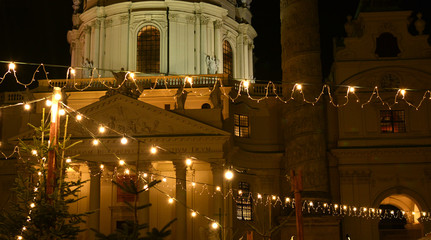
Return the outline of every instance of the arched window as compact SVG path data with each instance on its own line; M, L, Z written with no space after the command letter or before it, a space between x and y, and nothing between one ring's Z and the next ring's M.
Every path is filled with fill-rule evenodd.
M231 46L228 41L225 40L223 43L223 73L228 75L230 77L228 78L233 78L233 52Z
M160 31L156 27L152 26L145 26L139 31L137 38L137 71L145 73L160 73Z
M380 35L376 40L376 47L375 54L379 57L397 57L400 52L397 41L397 38L390 33L389 32L385 32Z

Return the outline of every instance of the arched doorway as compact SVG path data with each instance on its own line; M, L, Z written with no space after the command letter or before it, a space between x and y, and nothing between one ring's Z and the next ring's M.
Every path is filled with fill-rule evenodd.
M405 217L401 218L385 218L380 220L378 225L379 231L379 240L415 240L420 238L423 234L423 226L418 220L420 217L420 208L414 199L407 195L403 194L392 194L384 199L380 204L379 208L384 211L391 212L391 211L398 212L405 212Z

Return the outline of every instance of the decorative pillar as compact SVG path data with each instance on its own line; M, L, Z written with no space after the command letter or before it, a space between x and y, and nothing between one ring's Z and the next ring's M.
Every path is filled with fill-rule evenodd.
M244 38L242 34L239 37L238 35L237 47L238 53L236 59L237 64L236 76L233 77L237 78L244 78L244 63L243 65L244 59L244 47L243 49L244 42Z
M186 183L186 166L183 160L179 160L173 162L176 174L176 198L178 202L176 204L176 215L177 219L176 223L175 234L174 232L175 239L180 240L187 239L187 213L186 209L185 204L187 204Z
M201 45L200 47L201 39L201 31L200 33L201 26L201 22L198 16L199 15L195 15L195 32L194 30L195 36L195 45L194 43L195 49L195 69L194 73L196 74L200 74L201 72Z
M223 215L224 211L223 204L223 197L219 194L215 194L213 199L212 210L213 208L213 213L212 217L216 220L221 224L224 222ZM223 187L223 168L221 163L211 163L211 167L213 178L213 185L216 186ZM216 192L216 188L214 186L214 192Z
M252 52L254 47L252 43L251 42L248 46L248 67L249 65L248 70L249 73L248 77L249 79L253 79L254 78L253 63L253 52Z
M98 64L99 68L105 68L105 66L103 65L105 42L105 22L104 18L102 18L98 21L100 22L99 43L98 49L99 47ZM104 76L104 72L103 70L99 73L103 76ZM109 74L111 74L110 72Z
M100 168L98 164L93 163L89 163L88 165L90 172L90 184L89 207L89 211L93 211L95 213L90 214L88 220L88 227L93 229L100 230L100 174Z
M243 44L243 56L242 63L244 71L243 74L243 78L248 79L249 77L249 68L248 70L249 64L249 42L248 37L244 35L243 38L244 39Z
M91 27L90 27L87 25L86 25L83 30L85 32L85 36L84 45L85 43L84 50L84 62L88 59L90 62L91 55L90 57L91 45Z
M99 68L99 54L100 36L100 21L101 20L97 19L93 22L93 26L92 24L94 38L92 42L92 50L93 48L92 56L93 64L94 67Z
M328 165L326 156L325 119L325 106L321 101L314 105L304 103L298 94L295 102L285 105L284 118L286 160L286 170L302 170L303 176L304 198L313 198L325 200L329 198L328 171ZM318 9L318 0L299 0L293 1L281 0L281 30L283 85L284 97L288 96L288 92L295 83L307 83L304 90L307 98L312 99L318 95L323 84L320 57L320 43Z
M200 74L207 74L207 69L206 58L208 54L207 41L207 25L209 21L209 18L205 16L201 16L201 25L200 29L201 33L200 40L201 40L200 45L201 45L200 60L201 64L200 62L201 69Z
M222 25L223 25L221 20L218 20L214 22L215 31L214 42L214 46L215 56L218 61L219 64L218 65L217 72L218 74L223 73L223 43L221 37L221 29Z
M208 55L212 56L216 55L214 53L214 21L213 19L209 19L209 21L207 25L206 24L207 28L207 47Z

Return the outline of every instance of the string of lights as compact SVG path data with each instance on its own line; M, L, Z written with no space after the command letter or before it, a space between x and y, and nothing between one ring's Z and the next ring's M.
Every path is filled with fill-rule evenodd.
M383 100L380 93L379 87L375 86L367 92L367 87L356 86L334 85L333 88L335 88L337 93L332 92L331 86L327 84L323 84L320 93L313 100L309 100L304 93L304 86L311 85L298 83L286 84L286 86L292 85L289 97L285 97L281 96L277 89L277 84L270 81L265 85L263 97L255 98L250 94L251 83L248 79L239 81L237 92L232 94L226 91L225 87L221 78L216 79L212 88L205 94L198 92L193 89L193 80L198 76L177 76L184 79L179 91L172 96L176 99L185 93L187 85L190 87L191 91L195 93L199 96L207 96L217 89L217 85L220 85L220 89L222 94L233 102L234 102L241 96L242 92L246 93L248 98L259 103L264 100L273 97L284 103L287 103L293 100L299 100L308 104L314 105L321 101L324 95L328 95L330 104L334 107L338 108L347 106L349 102L349 96L353 95L356 100L355 102L360 103L362 108L366 105L370 104L374 99L390 109L401 102L397 101L400 99L410 107L419 110L425 100L431 100L431 90L425 90L420 101L416 104L406 98L407 92L419 92L422 90L405 88L399 89L381 89L391 92L396 91L393 103ZM108 89L116 90L121 88L128 80L136 87L136 91L145 96L144 90L155 90L161 80L163 86L168 90L168 80L165 75L155 79L153 84L148 89L140 88L136 78L138 72L124 71L124 76L121 82L117 83L113 83L102 80L99 71L108 71L108 69L86 68L55 65L49 65L51 66L67 68L66 75L66 80L62 86L55 86L63 88L70 85L69 82L72 81L72 85L76 91L81 91L88 90L94 82L100 83ZM48 74L43 63L38 65L33 75L32 79L29 83L25 83L19 80L16 75L16 64L20 64L37 65L33 63L27 63L9 62L9 68L0 80L0 85L8 74L12 74L16 82L21 85L27 87L34 82L36 73L42 69L50 87L54 87L53 81L48 78ZM91 69L90 79L82 86L83 81L78 84L76 77L76 69ZM334 96L339 94L337 91L342 88L346 89L344 97L345 101L342 103L336 103ZM360 95L370 94L366 101L362 102L357 94L357 89L361 89ZM300 99L295 99L295 92L300 94ZM0 61L0 63L5 63L5 61Z

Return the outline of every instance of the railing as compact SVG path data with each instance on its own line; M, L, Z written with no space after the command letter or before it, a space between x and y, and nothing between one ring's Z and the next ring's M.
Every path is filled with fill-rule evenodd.
M268 91L268 96L273 96L277 95L282 96L282 85L280 84L273 84L275 85L264 83L250 83L248 89L249 94L252 96L265 96ZM234 84L234 90L237 91L240 87L240 81L235 81ZM246 93L247 89L242 85L241 86L241 93ZM275 94L274 91L274 86L275 88Z
M0 103L4 104L8 104L13 103L22 102L24 98L22 94L19 92L5 92L0 94Z

